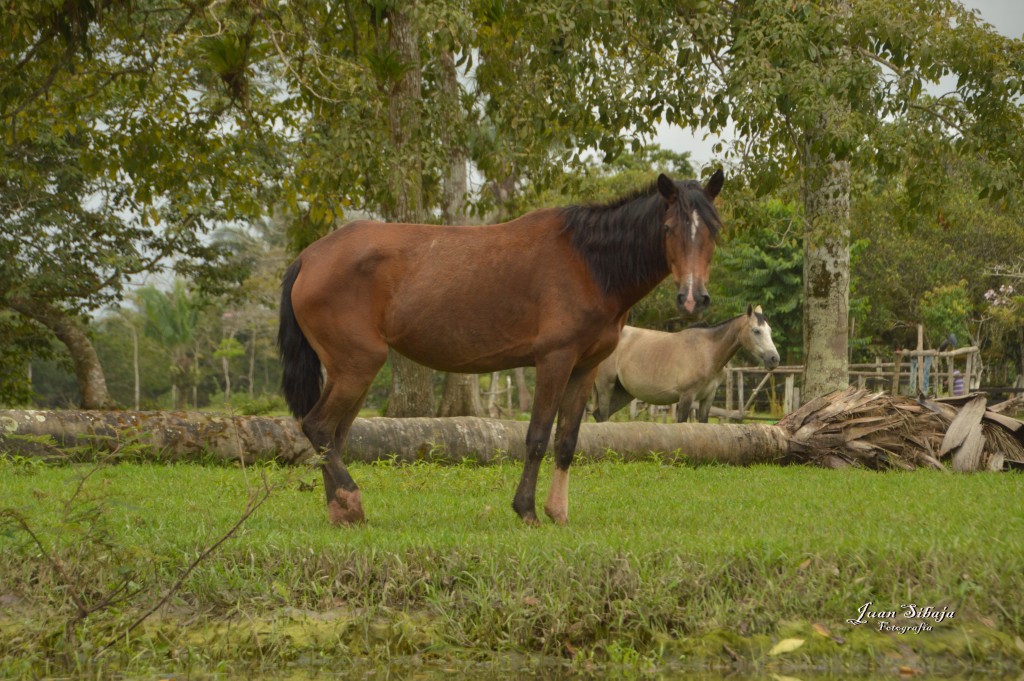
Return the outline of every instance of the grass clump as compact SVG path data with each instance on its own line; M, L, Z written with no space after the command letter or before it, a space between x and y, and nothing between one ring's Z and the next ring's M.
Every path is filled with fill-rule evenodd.
M578 667L738 664L771 670L829 666L863 669L897 657L920 667L948 665L983 668L1024 661L1024 542L1024 477L1012 475L958 475L921 471L912 474L767 467L690 467L605 461L573 466L569 526L524 527L508 506L521 470L514 462L487 467L381 463L349 467L363 489L368 524L340 530L326 523L319 472L264 466L260 471L192 465L121 464L100 468L82 486L83 467L0 466L0 499L40 537L37 543L9 523L0 535L0 597L8 605L0 619L0 656L34 674L53 670L53 665L100 664L116 670L181 669L188 665L272 668L411 659L464 662L496 656L537 659ZM885 610L911 604L956 610L956 616L919 635L897 635L847 623L867 601ZM166 606L126 638L118 633L173 586L185 567L236 522L262 475L273 490L267 502L188 576ZM100 598L124 582L131 597L81 619L70 642L62 625L75 615L67 580L86 598ZM81 486L76 506L93 509L86 521L67 515L66 500ZM774 644L789 637L805 642L787 655L768 656ZM63 575L42 555L40 544L76 573ZM116 645L99 658L95 651L114 637Z

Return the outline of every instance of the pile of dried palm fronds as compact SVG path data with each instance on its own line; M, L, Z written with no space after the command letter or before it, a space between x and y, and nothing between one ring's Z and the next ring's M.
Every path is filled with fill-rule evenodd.
M789 452L795 461L831 467L861 466L871 468L899 468L910 470L920 467L943 468L946 461L957 471L1002 470L1005 462L1024 462L1024 422L1003 415L994 407L986 410L986 397L981 394L929 401L848 388L811 401L779 422L789 441Z

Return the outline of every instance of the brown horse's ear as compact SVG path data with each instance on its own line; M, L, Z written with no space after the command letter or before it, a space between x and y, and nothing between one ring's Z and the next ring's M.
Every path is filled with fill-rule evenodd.
M753 311L758 314L762 314L763 316L763 311L761 305L758 305Z
M705 185L705 192L712 200L716 198L720 192L724 182L724 175L723 171L720 167L711 177Z
M657 183L658 189L662 196L671 202L677 198L677 189L675 184L676 183L663 173L658 175Z
M751 304L748 303L747 309L746 313L748 317L753 315L754 314L754 310Z

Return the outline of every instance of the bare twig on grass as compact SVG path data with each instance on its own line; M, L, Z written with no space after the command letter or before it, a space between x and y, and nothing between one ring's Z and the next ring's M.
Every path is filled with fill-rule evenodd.
M93 613L99 611L123 601L139 592L126 593L133 575L126 576L115 588L109 591L99 602L89 605L76 586L76 581L65 568L64 562L55 554L48 550L45 544L31 526L25 517L13 509L0 509L0 519L4 519L15 525L27 534L64 585L76 609L76 615L65 627L66 631L72 631L75 625Z
M219 547L236 533L248 519L270 496L272 488L267 482L265 473L262 477L263 488L257 493L250 492L246 507L242 515L227 532L200 553L188 566L157 603L140 616L121 633L113 638L97 652L97 657L103 653L136 628L163 606L177 591L192 572L210 555Z
M76 628L91 615L132 599L147 589L131 587L136 573L131 572L121 577L113 588L107 589L96 599L91 602L82 578L86 573L81 562L70 562L57 550L49 548L41 535L23 514L12 508L0 509L0 525L8 524L22 531L29 538L66 592L74 608L74 612L63 625L63 639L70 647L74 644ZM236 535L242 526L270 496L273 488L268 482L265 471L261 477L262 486L255 488L251 486L243 454L243 443L238 440L238 455L245 479L247 499L243 513L231 527L200 552L182 572L157 603L140 615L121 633L115 636L96 653L97 657L135 629L168 602L197 567L230 538ZM98 470L123 454L124 444L117 440L111 452L101 457L79 477L73 491L61 507L63 522L70 523L82 502L81 498L87 482ZM77 544L92 545L96 537L94 529ZM90 517L94 521L102 515L101 511L93 511Z
M124 575L113 588L109 590L98 600L90 604L80 589L80 580L68 570L64 560L55 552L47 549L45 544L24 515L11 508L0 509L0 518L16 526L30 538L54 573L63 585L75 608L75 615L66 621L63 628L65 642L73 642L75 628L92 614L106 609L130 599L140 593L142 589L131 590L130 586L135 576L134 572ZM80 477L74 491L62 506L62 517L66 523L71 516L75 502L80 496L88 479L102 467L122 454L123 444L119 439L111 451L101 458Z

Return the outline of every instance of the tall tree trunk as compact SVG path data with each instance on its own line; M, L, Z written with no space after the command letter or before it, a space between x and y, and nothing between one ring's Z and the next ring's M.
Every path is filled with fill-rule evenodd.
M486 415L495 418L500 417L500 409L497 404L497 393L500 382L501 372L492 372L490 376L489 387L486 408Z
M805 212L807 224L804 240L804 326L805 370L803 397L806 401L844 387L848 384L850 249L849 238L850 167L848 162L828 158L820 160L807 169L808 185L805 189Z
M252 332L250 338L250 351L248 377L248 394L251 399L254 395L255 367L255 361L257 342L257 328L255 324L252 328Z
M107 390L104 372L95 349L88 337L82 324L75 318L54 307L22 299L12 298L7 301L11 308L23 315L41 324L51 331L68 350L81 396L81 406L85 409L113 409L118 407Z
M393 350L389 350L389 359L392 369L392 388L384 415L390 417L432 416L434 412L434 398L433 371L416 363Z
M140 375L139 342L138 331L134 324L129 324L132 333L133 345L133 364L134 386L134 406L135 410L140 410L140 386L141 388Z
M200 377L200 353L198 340L196 340L193 349L192 356L190 377L192 398L192 405L194 409L198 409L198 388Z
M226 356L221 358L222 362L222 370L224 374L225 384L225 402L230 402L231 398L231 389L230 371L229 360Z
M484 412L480 394L478 376L474 374L447 373L445 380L444 389L439 406L437 416L441 417L462 416L482 416Z
M532 398L526 378L525 368L519 367L513 371L516 385L518 400L518 404L520 412L530 412L532 408Z
M833 153L824 150L831 146L824 143L849 114L849 104L833 97L831 109L821 116L817 130L809 131L804 162L804 206L806 221L804 240L804 341L805 365L803 397L805 402L847 386L849 361L850 199L851 178L849 161L837 159ZM834 0L838 16L846 20L851 15L848 0Z
M421 90L421 71L419 57L418 37L408 14L397 6L388 13L389 33L387 46L406 68L400 79L392 86L389 105L390 155L392 161L389 185L389 196L384 206L385 217L391 221L416 223L422 221L422 164L418 145L419 141ZM434 412L433 372L391 350L389 354L392 368L392 391L385 415L393 417L431 416Z
M462 118L456 69L452 54L446 50L441 56L442 76L440 86L443 108L449 124L442 130L441 143L448 152L446 175L444 179L441 210L443 224L465 224L465 197L468 190L466 153L461 138ZM437 415L442 417L461 416L481 416L483 412L477 375L448 373L446 377Z
M444 114L448 122L441 132L441 143L448 151L446 174L444 179L442 201L442 222L446 224L465 224L465 198L468 192L467 169L467 153L462 139L463 117L459 96L459 88L456 69L452 54L446 50L441 56L442 74L440 89Z
M383 207L385 216L390 220L405 222L419 222L422 218L423 207L422 196L422 161L419 148L422 73L419 56L418 37L408 14L397 6L388 12L389 30L387 48L395 54L405 70L395 83L390 83L389 110L389 132L391 147L390 154L391 159L388 196Z
M179 410L183 410L187 408L188 398L188 392L191 367L187 351L180 347L174 350L174 362L172 368L171 385L172 405L172 409Z

